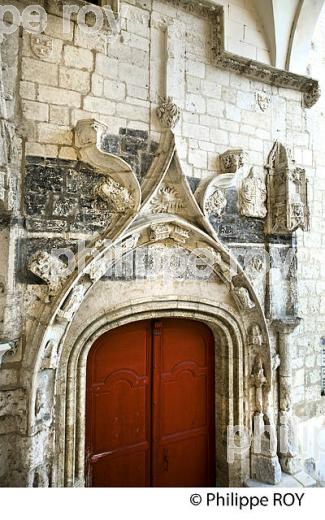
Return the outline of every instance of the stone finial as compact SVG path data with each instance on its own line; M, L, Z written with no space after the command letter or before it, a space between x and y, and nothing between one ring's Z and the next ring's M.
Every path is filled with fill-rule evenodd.
M157 115L163 127L171 129L175 128L180 119L181 111L179 107L174 103L172 97L166 97L164 98L160 98L160 103L157 109Z

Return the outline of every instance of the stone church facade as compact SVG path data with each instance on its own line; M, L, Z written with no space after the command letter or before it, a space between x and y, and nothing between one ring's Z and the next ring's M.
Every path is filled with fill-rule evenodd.
M108 331L141 320L169 318L196 320L208 325L215 338L216 485L243 486L250 480L277 485L285 475L306 475L321 483L325 478L316 439L323 426L325 409L322 362L325 334L324 210L325 206L324 103L319 72L325 57L323 1L319 3L311 31L312 38L304 72L275 65L266 30L253 0L188 1L184 0L128 0L112 3L116 25L106 21L97 32L85 33L74 13L69 19L63 9L72 4L79 9L91 3L63 0L39 3L47 14L46 26L39 35L20 27L3 36L0 49L0 268L0 482L1 486L46 487L87 485L85 462L86 369L88 354L95 340ZM11 2L21 12L31 2ZM246 443L254 435L262 441Z

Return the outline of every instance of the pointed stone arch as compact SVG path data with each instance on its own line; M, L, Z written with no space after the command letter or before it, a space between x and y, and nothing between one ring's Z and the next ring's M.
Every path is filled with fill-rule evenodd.
M258 413L263 424L273 423L271 387L272 375L270 343L265 315L253 287L244 271L219 240L207 216L192 192L178 159L174 136L170 130L163 133L160 147L141 189L130 167L101 151L101 134L104 128L89 120L78 126L80 157L112 178L134 195L135 204L127 209L115 230L109 227L103 236L98 237L82 257L78 258L77 267L70 277L62 283L62 291L52 298L52 302L44 304L44 312L35 327L31 327L27 340L30 347L24 359L24 383L31 388L28 419L28 433L36 443L33 434L43 430L48 444L47 453L52 462L60 454L58 464L52 464L52 480L55 485L82 485L82 465L83 427L74 428L81 419L77 417L76 396L84 395L85 369L84 362L92 341L102 332L121 324L150 316L189 316L211 325L218 338L223 337L223 344L227 351L228 394L236 397L232 403L233 411L223 415L222 436L227 435L227 425L245 426L251 434L253 413ZM157 292L147 298L132 301L127 305L103 307L93 323L81 326L80 337L71 343L69 335L80 309L90 293L95 289L106 270L132 251L160 242L172 245L177 244L200 259L203 248L206 253L205 261L221 284L226 288L228 301L221 302L217 295L206 300L199 295L186 295L179 292L167 294L165 302ZM236 458L236 464L227 468L225 485L242 485L250 474L274 484L279 478L277 457L274 449L264 454L255 454L250 472L251 458L249 452ZM263 409L257 411L250 378L257 354L262 359L263 381ZM164 182L166 186L176 185L183 206L168 204L163 206L163 211L156 211L152 203ZM249 342L252 325L258 325L262 339L259 343ZM228 459L224 450L219 465L225 469ZM52 404L45 409L42 404L43 393L47 391L46 402ZM218 442L221 447L226 439L219 438ZM80 456L75 457L76 449Z

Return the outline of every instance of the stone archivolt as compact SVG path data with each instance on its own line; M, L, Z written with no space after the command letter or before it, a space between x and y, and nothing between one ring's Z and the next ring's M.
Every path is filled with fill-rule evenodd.
M229 289L234 299L228 297L226 306L234 321L238 323L235 342L240 343L245 336L250 324L257 323L264 336L264 341L260 348L265 360L265 368L271 363L269 339L264 315L253 288L244 272L222 245L207 217L207 213L204 203L215 191L204 191L203 203L198 203L189 186L178 159L174 136L169 130L162 136L161 146L154 161L147 174L147 180L142 187L142 198L140 188L130 167L126 166L115 158L101 151L101 135L105 128L88 121L78 125L77 139L80 159L96 167L103 175L103 181L110 183L113 178L113 188L121 195L120 186L125 187L134 197L134 207L126 209L121 215L121 222L112 235L110 230L94 242L90 257L85 256L85 265L81 272L74 272L64 285L56 300L45 307L44 314L36 336L28 337L27 341L36 346L38 359L34 376L36 382L41 377L49 377L47 393L51 393L52 377L65 379L66 375L62 376L61 362L66 345L66 340L89 290L99 281L101 275L120 258L137 248L156 242L171 245L171 242L195 254L199 243L213 252L211 264L221 283L225 285L225 296ZM33 385L33 396L30 415L30 429L43 424L47 431L54 431L54 423L55 395L47 395L46 400L54 405L50 410L44 407L44 393L38 391L40 384ZM157 195L162 198L163 213L155 212ZM72 355L70 367L75 370L78 359ZM109 257L109 253L116 247L120 249L120 254ZM268 380L263 387L265 396L270 390L270 385ZM231 264L232 260L237 269L235 284ZM71 421L70 409L73 405L75 397L69 403L67 413ZM68 380L78 382L78 378L69 373ZM71 439L69 422L64 430ZM245 344L244 349L247 357L249 346ZM121 209L126 201L123 192ZM70 382L65 391L71 394ZM72 481L67 484L72 485L77 477L72 476ZM63 432L56 430L59 439ZM109 238L107 245L103 238ZM267 372L271 372L270 365Z
M88 287L84 284L80 283L80 284L75 286L72 290L59 310L57 314L57 322L71 322L75 314L83 300L87 291Z

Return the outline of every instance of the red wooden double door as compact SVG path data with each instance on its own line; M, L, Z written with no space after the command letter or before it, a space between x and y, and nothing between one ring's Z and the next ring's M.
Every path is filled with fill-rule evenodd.
M214 338L209 328L200 322L177 319L166 319L159 321L137 322L108 332L96 341L89 354L87 368L86 453L87 485L97 487L140 487L145 486L168 487L191 487L215 485L215 427L214 398Z

